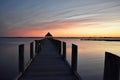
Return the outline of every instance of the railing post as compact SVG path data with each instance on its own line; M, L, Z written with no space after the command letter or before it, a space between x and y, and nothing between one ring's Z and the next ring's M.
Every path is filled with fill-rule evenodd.
M38 54L40 52L41 48L41 40L39 40L38 45Z
M20 44L22 45L19 45L19 72L24 72L24 44Z
M33 59L33 55L34 57L33 52L33 42L31 42L30 45L30 59Z
M35 40L35 53L38 53L39 43L39 41L37 40Z
M72 59L71 66L72 71L77 71L77 45L73 44L72 45L72 57L71 55Z
M35 40L35 55L37 52L37 40Z
M61 41L58 41L59 50L59 54L61 54Z
M103 80L120 80L120 57L109 52L105 52L105 63L104 72L104 76Z
M66 42L63 42L63 59L66 60Z

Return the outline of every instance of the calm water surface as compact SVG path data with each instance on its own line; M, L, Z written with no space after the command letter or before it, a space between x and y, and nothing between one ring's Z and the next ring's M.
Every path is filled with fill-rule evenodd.
M105 51L111 52L118 55L119 57L120 55L120 42L108 41L80 41L80 39L61 39L62 41L66 41L67 43L67 57L68 55L67 59L69 62L70 64L71 62L71 51L72 43L75 44L79 45L78 46L78 71L83 80L103 80L104 65Z
M105 51L108 51L116 54L120 56L120 42L116 42L110 41L112 42L100 41L80 41L80 39L58 39L67 42L67 59L71 65L71 44L73 43L78 45L78 71L83 80L102 80L103 76L104 65L104 61ZM30 52L29 47L29 43L35 40L35 38L0 38L0 76L0 80L11 80L15 79L15 78L18 74L18 45L21 44L25 44L25 62L26 64L29 59L29 54Z
M11 80L15 79L15 78L18 74L18 45L21 44L25 44L24 48L25 46L25 56L24 54L25 60L25 64L27 63L29 59L29 55L30 51L29 48L30 42L34 41L34 39L24 38L26 39L20 38L0 38L0 80Z

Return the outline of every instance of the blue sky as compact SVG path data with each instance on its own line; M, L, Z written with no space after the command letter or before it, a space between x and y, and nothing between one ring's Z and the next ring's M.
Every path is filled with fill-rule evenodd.
M79 35L76 36L82 35L85 36L85 34L91 36L103 36L109 34L102 30L107 30L112 34L108 36L112 36L116 34L118 35L115 36L119 36L118 34L120 34L118 29L120 29L120 0L0 0L0 28L1 26L0 32L0 36L43 36L41 35L36 35L39 32L42 34L42 32L45 33L49 31L53 32L54 34L59 34L54 31L56 30L60 30L58 31L61 32L65 33L66 36L69 35L73 36L74 35L78 33ZM71 28L72 30L75 28L79 29L79 31L77 33L71 34ZM99 30L103 32L105 34L100 34L95 30ZM80 33L81 29L86 30L84 31L89 33ZM27 30L32 31L34 35L28 34L31 33L27 31ZM63 34L58 33L60 34L57 36L62 36ZM38 32L35 34L35 30L39 31ZM72 26L69 25L71 22ZM67 32L63 31L66 29ZM64 30L61 29L64 27ZM98 34L99 35L94 35L94 34ZM64 25L65 23L66 25L66 26ZM28 32L26 33L25 33L26 31ZM76 25L77 23L77 27ZM79 27L78 25L79 23ZM68 35L67 33L68 31Z

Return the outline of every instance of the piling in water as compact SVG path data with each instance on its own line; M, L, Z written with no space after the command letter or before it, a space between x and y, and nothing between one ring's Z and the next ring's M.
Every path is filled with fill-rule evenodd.
M22 45L19 45L19 72L24 72L24 44L20 44Z
M71 67L72 71L77 71L77 45L73 44L72 45L72 54L71 58L72 56Z
M66 42L63 42L63 59L66 60Z
M52 43L45 39L43 40L45 41L37 40L35 41L36 45L35 46L35 50L38 54L39 51L41 51L40 54L35 55L40 57L36 57L37 59L33 61L33 60L30 60L30 63L26 66L28 67L24 68L24 45L20 45L19 48L19 62L20 60L19 65L20 65L19 69L20 73L16 79L16 80L27 79L31 80L36 79L45 79L49 80L49 77L41 76L45 74L46 74L51 77L52 80L61 79L61 80L63 79L67 80L66 79L70 80L69 79L81 80L81 79L77 72L77 46L73 44L72 45L72 68L70 72L70 70L67 70L69 69L70 69L70 67L66 60L62 60L62 58L61 60L62 56L56 53L60 52L59 53L63 52L64 59L66 59L66 44L64 41L61 47L61 41L57 40L50 39L51 42L52 40ZM54 71L52 73L54 74L59 73L60 69L62 73L58 74L61 76L55 77L55 76L48 73L51 73L51 70L49 71L45 69L49 69L49 65L50 66L52 65L61 65L55 67L56 69L54 70L54 67L52 68ZM34 42L30 43L30 58L32 59L33 57L33 43ZM31 73L32 72L34 71L34 73L32 73L32 75L34 75L35 76L31 76ZM68 68L65 71L64 67L67 68L66 67ZM41 73L41 71L44 71L44 73ZM71 72L74 73L71 76ZM55 54L53 55L51 57L51 54ZM63 74L63 73L65 73L64 77ZM48 58L48 54L50 55ZM47 59L49 60L45 60L45 58ZM59 66L63 65L62 66L62 67ZM57 64L56 62L57 59ZM65 63L62 62L64 61ZM62 52L61 50L62 48ZM42 70L41 68L42 66ZM53 43L55 44L52 44ZM50 51L52 52L49 52ZM32 63L34 64L31 64ZM43 64L44 63L46 64ZM39 68L36 68L37 67ZM66 72L67 71L67 74Z
M35 53L38 54L39 52L39 47L40 43L39 45L39 40L35 40Z
M33 52L33 42L31 42L30 45L30 59L33 59L33 55L34 57Z
M104 72L104 76L103 80L120 80L120 57L117 56L109 52L105 52L105 63Z
M58 42L59 54L61 54L61 41L58 41Z

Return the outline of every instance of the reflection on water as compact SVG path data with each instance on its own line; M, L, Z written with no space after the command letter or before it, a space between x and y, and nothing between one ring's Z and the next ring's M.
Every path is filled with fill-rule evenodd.
M67 42L67 59L69 62L70 64L71 58L71 47L72 47L71 43L77 44L78 46L78 71L81 76L83 80L103 80L104 61L105 51L108 51L116 54L120 56L120 42L115 42L97 41L80 41L80 39L59 39ZM33 38L0 38L0 76L0 80L13 80L16 76L18 73L18 45L21 44L25 44L25 64L29 59L29 55L30 51L29 48L29 44L30 42L36 40ZM7 78L6 76L7 74Z
M13 80L18 74L18 45L21 44L25 44L25 62L26 64L29 59L29 51L30 53L29 47L29 43L35 39L30 39L16 38L0 38L0 80Z
M107 51L111 52L120 56L120 42L115 42L99 41L80 41L80 39L61 39L62 41L66 41L67 43L67 57L68 55L67 59L69 62L70 64L71 58L70 60L71 56L71 49L72 45L71 44L73 43L78 45L78 71L81 76L83 80L103 80L104 63L105 51Z
M0 80L10 80L16 75L17 71L17 59L18 61L17 56L19 55L17 55L15 50L17 50L17 47L14 47L14 45L4 45L0 46Z

